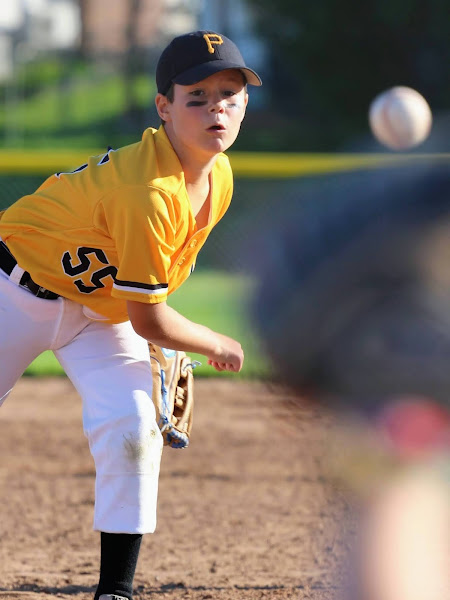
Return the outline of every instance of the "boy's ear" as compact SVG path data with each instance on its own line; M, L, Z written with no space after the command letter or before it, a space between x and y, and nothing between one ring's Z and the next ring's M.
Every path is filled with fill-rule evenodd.
M246 93L244 99L244 108L243 112L242 121L245 117L246 111L248 104L249 97L248 93Z
M158 114L161 119L166 122L170 120L170 113L168 109L170 102L166 96L160 93L158 93L155 98L155 103Z

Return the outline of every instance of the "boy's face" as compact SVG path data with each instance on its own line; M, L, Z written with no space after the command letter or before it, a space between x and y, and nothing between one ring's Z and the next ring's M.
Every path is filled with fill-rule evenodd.
M241 123L244 117L248 99L243 74L237 69L228 69L216 73L196 84L185 86L175 84L173 102L169 101L166 96L159 94L155 100L160 117L165 121L165 128L169 138L176 152L183 155L187 151L191 157L193 153L201 159L206 159L220 152L227 150L233 143L238 135Z

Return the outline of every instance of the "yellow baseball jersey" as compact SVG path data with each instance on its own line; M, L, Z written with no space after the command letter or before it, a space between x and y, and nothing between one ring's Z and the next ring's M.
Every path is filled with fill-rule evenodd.
M115 323L127 320L126 300L147 303L161 303L186 280L194 266L197 255L213 227L225 213L231 200L233 185L232 173L227 155L219 154L211 174L211 194L209 221L204 228L198 229L186 189L183 170L162 126L157 130L148 127L140 142L89 159L87 163L70 173L59 173L51 176L31 195L24 196L0 215L0 235L22 268L28 272L37 284L85 306Z

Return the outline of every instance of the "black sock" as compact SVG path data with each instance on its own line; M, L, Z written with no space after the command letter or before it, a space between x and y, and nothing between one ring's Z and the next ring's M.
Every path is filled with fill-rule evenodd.
M99 599L100 595L105 594L114 594L122 596L131 600L133 587L133 581L142 539L142 534L114 534L101 532L101 554L100 575L99 584L95 596L95 600Z

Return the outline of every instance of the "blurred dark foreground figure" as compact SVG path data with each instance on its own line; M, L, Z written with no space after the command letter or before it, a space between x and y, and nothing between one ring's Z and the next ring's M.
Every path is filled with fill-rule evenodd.
M348 600L442 600L448 597L449 513L450 336L450 165L385 169L324 179L312 185L298 207L277 220L273 218L254 247L252 256L259 279L252 309L256 324L272 362L275 378L293 389L299 402L314 401L332 409L351 428L343 429L344 435L329 441L335 471L360 494L362 510L358 515L357 543L343 596Z
M300 204L296 213L286 215L264 232L264 243L256 249L259 285L254 304L254 315L277 374L299 392L338 406L342 403L369 410L383 398L396 394L410 394L432 396L448 407L450 381L450 164L443 166L405 167L342 175L311 188L306 204Z

